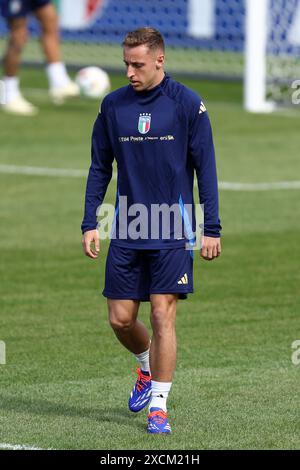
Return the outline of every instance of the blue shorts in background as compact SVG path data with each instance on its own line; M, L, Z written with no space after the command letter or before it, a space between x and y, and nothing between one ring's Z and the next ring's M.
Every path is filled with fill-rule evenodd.
M52 2L49 0L3 0L0 2L1 10L1 15L9 20L16 18L25 17L32 12Z
M111 244L108 253L106 262L105 287L103 291L103 295L108 298L115 299L128 299L144 301L150 301L150 294L178 294L178 299L186 299L188 293L193 293L193 252L184 248L149 250L130 249Z

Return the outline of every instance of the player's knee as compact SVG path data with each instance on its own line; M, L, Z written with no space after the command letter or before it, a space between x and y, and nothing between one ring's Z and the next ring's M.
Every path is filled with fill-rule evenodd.
M55 35L55 36L59 34L59 30L58 23L55 18L44 24L42 26L42 30L43 34L51 35Z
M157 334L160 335L164 335L166 331L168 331L172 330L175 326L175 321L174 312L169 308L156 307L152 309L150 318L153 331Z
M38 15L37 16L42 28L42 32L45 34L58 34L59 30L59 26L58 17L53 6L54 5L48 5L49 8L45 8L43 12Z
M21 51L24 47L28 39L28 31L26 26L23 26L11 31L11 33L9 43L9 47L15 49L13 50Z
M109 314L109 319L110 325L112 329L117 331L124 330L122 331L128 330L132 328L135 322L133 318L125 312L119 312L111 311Z

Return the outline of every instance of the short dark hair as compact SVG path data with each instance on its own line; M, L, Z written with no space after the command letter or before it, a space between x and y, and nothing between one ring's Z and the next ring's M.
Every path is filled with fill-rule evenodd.
M144 45L148 46L150 50L162 49L164 52L165 48L164 40L162 34L157 30L153 28L149 27L144 27L127 33L124 40L122 44L123 46L132 47L136 47L140 45Z

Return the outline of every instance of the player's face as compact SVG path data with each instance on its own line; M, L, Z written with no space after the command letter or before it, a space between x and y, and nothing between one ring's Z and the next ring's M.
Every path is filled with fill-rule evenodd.
M149 90L159 84L163 78L164 74L163 68L164 62L164 53L160 50L151 50L145 45L141 45L136 47L132 47L124 46L124 60L127 70L127 77L133 87L136 91L144 91Z

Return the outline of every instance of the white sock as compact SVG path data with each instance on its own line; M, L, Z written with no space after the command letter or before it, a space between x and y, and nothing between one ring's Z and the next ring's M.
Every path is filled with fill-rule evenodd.
M67 72L65 64L62 62L56 62L54 63L48 64L46 68L46 71L48 78L50 88L58 88L66 86L69 82L70 78Z
M150 409L155 407L160 408L164 411L167 412L167 408L166 404L169 392L171 388L172 384L172 382L161 382L153 381L152 379L152 392L151 396L152 396L151 400L149 404L149 411L151 410Z
M21 95L19 83L20 83L20 81L18 77L9 77L5 76L3 77L4 87L4 100L3 100L6 104L12 101L17 97Z
M139 354L134 354L135 357L139 363L142 371L149 372L150 375L150 372L149 355L150 349L149 349L144 352Z

